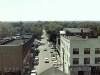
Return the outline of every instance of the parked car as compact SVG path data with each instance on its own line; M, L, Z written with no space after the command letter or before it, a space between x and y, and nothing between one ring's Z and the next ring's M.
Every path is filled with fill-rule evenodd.
M40 53L40 51L38 50L34 50L37 52L35 53Z
M51 57L55 57L55 55L53 54L51 54Z
M52 61L56 61L56 58L54 57L52 57Z
M48 58L46 58L44 59L45 63L49 63L49 62Z
M37 75L37 70L32 70L31 73L31 75Z
M58 63L57 62L56 59L54 62L53 60L53 65Z
M39 61L39 58L37 57L36 56L34 60Z
M52 67L59 68L59 66L57 65L55 65Z
M51 48L50 53L53 53L53 50Z
M34 65L38 65L39 63L39 61L35 60L34 61Z

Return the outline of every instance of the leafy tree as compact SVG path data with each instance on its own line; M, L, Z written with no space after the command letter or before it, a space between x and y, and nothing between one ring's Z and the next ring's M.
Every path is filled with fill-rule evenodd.
M46 24L45 23L44 27L48 35L49 40L48 38L48 40L52 42L56 43L56 37L59 36L59 31L63 29L64 28L60 25L56 23L51 23L53 22Z

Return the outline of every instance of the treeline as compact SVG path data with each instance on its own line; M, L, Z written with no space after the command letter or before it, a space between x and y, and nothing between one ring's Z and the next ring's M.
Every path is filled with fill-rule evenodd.
M85 28L90 27L93 31L94 38L95 37L100 36L100 22L86 21L62 21L64 22L60 21L49 21L41 22L43 21L29 22L24 22L20 21L18 22L0 22L0 32L2 35L2 37L4 37L12 35L18 33L34 33L35 37L35 38L40 39L43 32L43 30L42 32L43 28L46 30L48 38L50 38L47 40L54 42L55 44L56 40L56 37L59 37L59 31L62 30L64 29L62 28Z
M63 29L63 25L62 27L61 24L56 22L45 22L44 25L44 27L47 33L48 39L48 41L50 41L54 43L56 43L56 38L59 37L59 31Z
M46 29L48 36L49 34L49 39L47 40L54 42L55 44L56 40L56 37L59 37L59 31L62 30L64 29L62 28L90 28L94 31L93 32L94 37L100 36L100 22L93 21L95 22L91 21L62 21L64 22L58 21L53 21L49 22L48 21L44 22L44 28Z
M0 32L1 36L0 37L3 37L4 39L4 37L12 35L18 32L19 28L15 28L10 24L12 23L4 22L0 22Z
M40 39L41 39L41 35L43 34L43 23L40 21L36 22L24 22L21 28L22 28L21 32L30 33L34 33L35 37L35 38Z
M35 38L40 39L42 34L42 30L43 26L42 28L43 23L41 21L35 22L25 22L19 21L21 22L0 22L0 32L2 36L0 37L4 37L3 38L7 36L10 36L14 34L21 33L19 34L26 33L34 33L35 37Z

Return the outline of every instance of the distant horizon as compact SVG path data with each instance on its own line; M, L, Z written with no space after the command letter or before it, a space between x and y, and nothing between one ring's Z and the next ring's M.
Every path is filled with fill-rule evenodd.
M87 22L85 21L90 22L100 22L98 21L94 21L82 20L79 21L80 20L74 21L76 22L85 22L83 21ZM36 22L40 21L43 22L47 22L45 21L38 20L36 21L21 21L24 22ZM62 20L64 21L56 21L59 22L73 22L73 20L71 21L64 20L66 21ZM19 21L0 21L1 22L21 22ZM54 21L47 21L50 22L56 22Z

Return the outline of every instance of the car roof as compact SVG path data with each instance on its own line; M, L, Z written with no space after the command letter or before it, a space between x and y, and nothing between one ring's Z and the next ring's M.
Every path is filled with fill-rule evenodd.
M36 75L36 73L31 73L31 75Z
M58 61L52 61L56 63Z
M39 56L34 56L37 57Z
M51 57L54 58L56 57Z
M49 58L44 58L47 59Z
M35 59L40 59L36 57Z
M33 70L30 72L37 72L37 70Z

